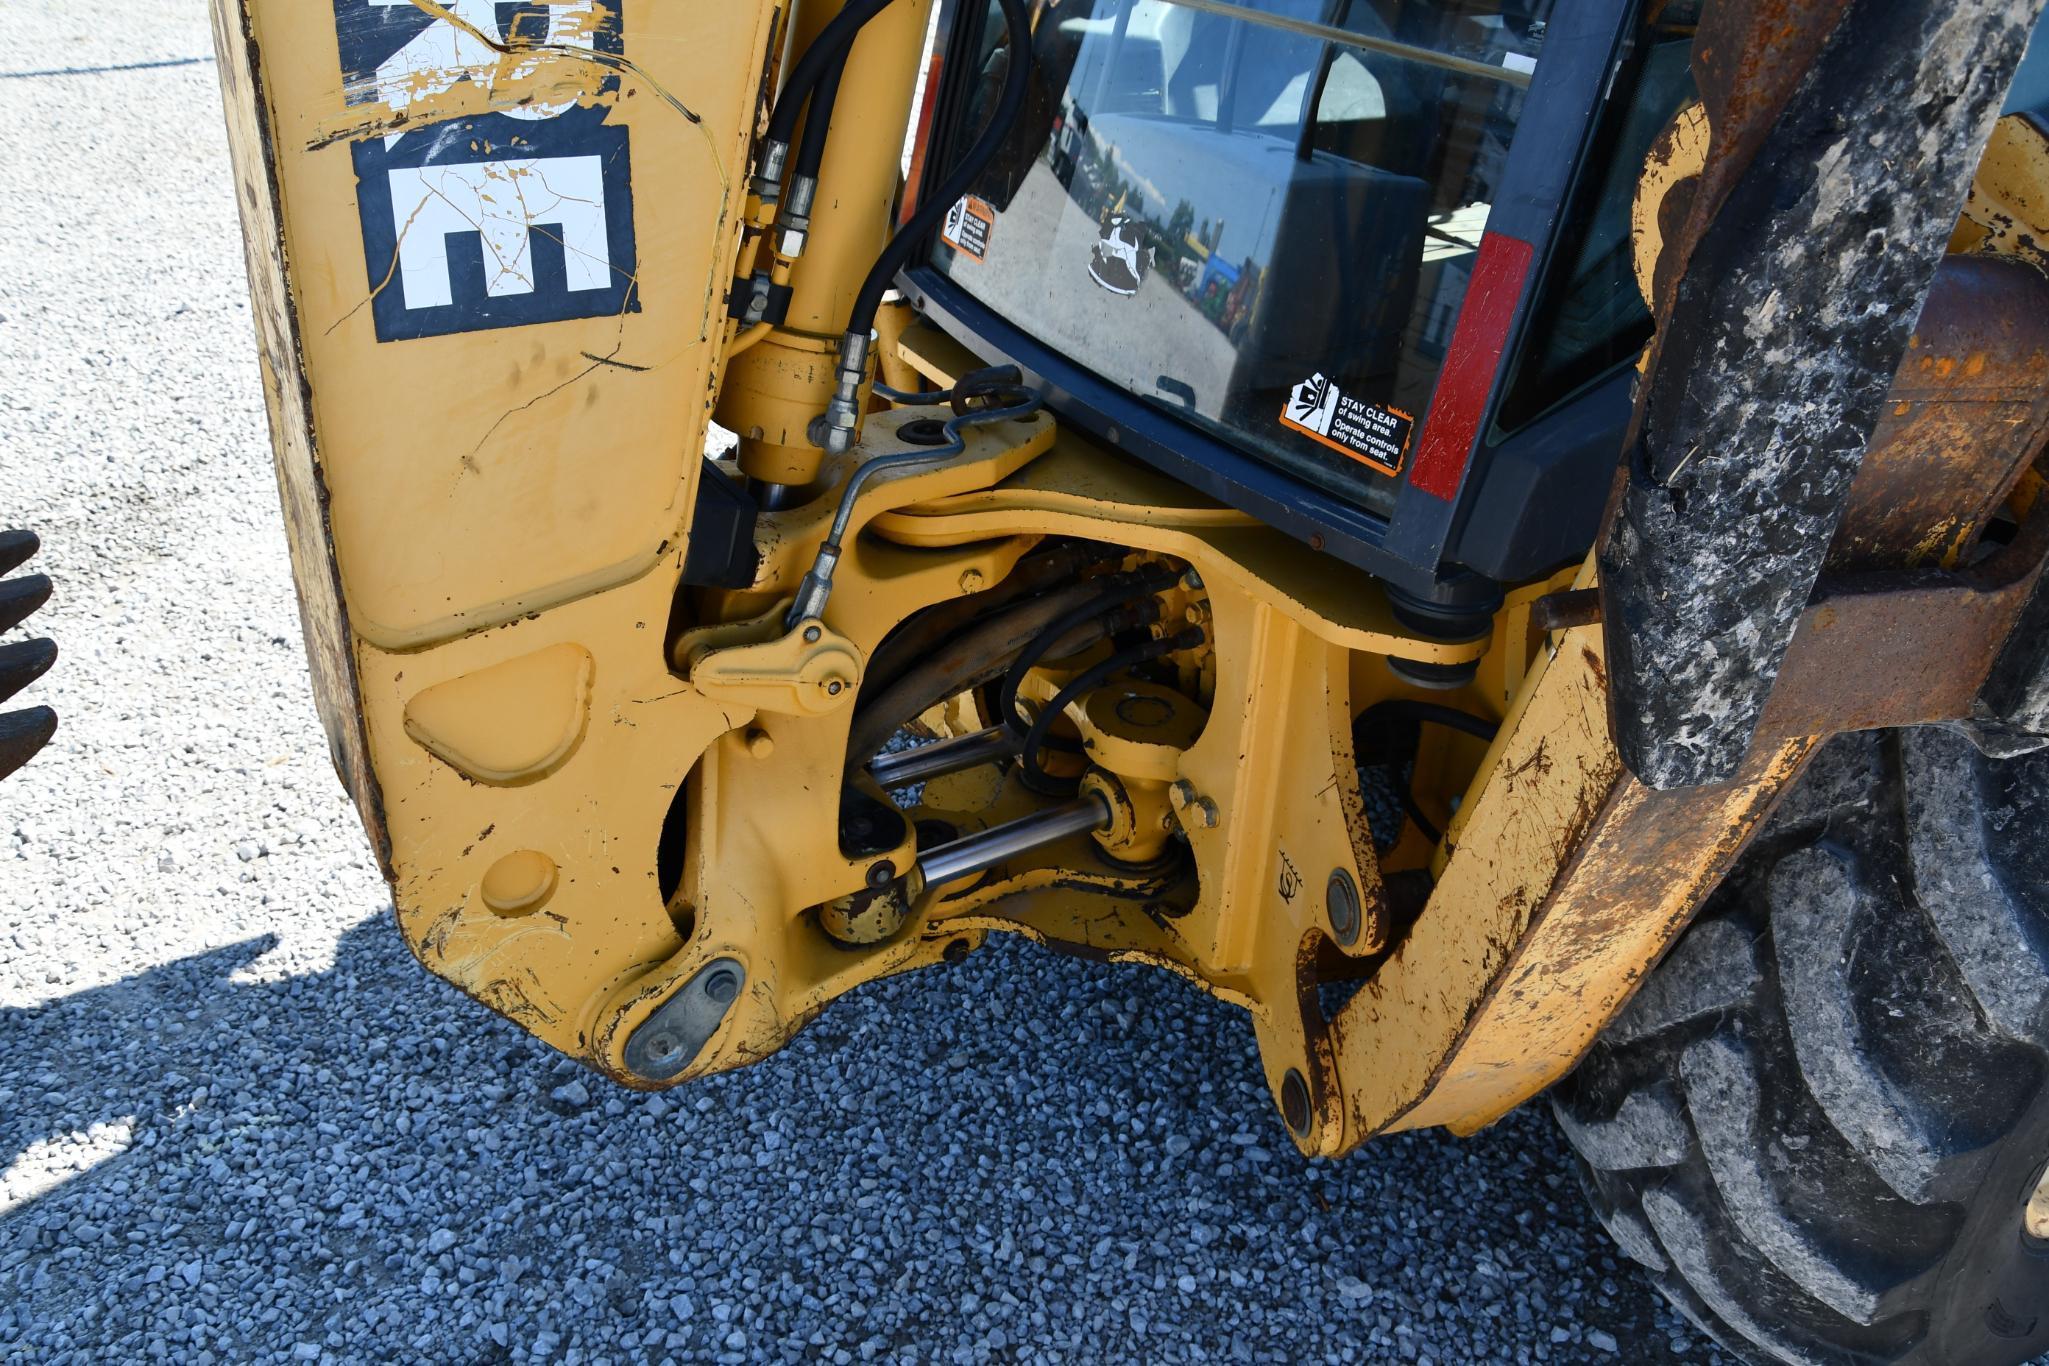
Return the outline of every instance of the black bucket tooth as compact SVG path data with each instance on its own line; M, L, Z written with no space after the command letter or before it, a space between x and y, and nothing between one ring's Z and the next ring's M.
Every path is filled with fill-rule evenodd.
M0 703L4 703L45 673L57 659L58 651L55 642L46 637L0 646Z
M39 538L34 532L23 529L0 530L0 575L8 574L32 558L40 548Z
M46 575L37 574L9 580L0 580L0 633L12 630L46 602L51 595L52 583Z
M0 781L5 779L29 760L50 740L57 726L57 714L50 708L45 706L12 713L0 713Z

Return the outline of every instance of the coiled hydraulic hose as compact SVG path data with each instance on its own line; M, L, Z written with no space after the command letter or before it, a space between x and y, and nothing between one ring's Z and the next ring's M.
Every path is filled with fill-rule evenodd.
M1170 637L1145 641L1115 653L1073 679L1054 696L1030 727L1020 748L1020 762L1027 784L1041 791L1049 791L1056 785L1039 764L1038 755L1055 720L1064 714L1066 707L1120 672L1175 652L1198 647L1205 638L1201 627L1189 627Z
M1029 733L1032 719L1021 714L1016 703L1023 681L1055 645L1076 628L1097 617L1103 616L1134 600L1160 591L1178 579L1178 572L1163 565L1153 565L1134 574L1109 576L1105 586L1107 591L1058 618L1027 645L1007 672L1000 690L997 709L999 722L1021 737Z
M1495 723L1445 705L1411 699L1390 699L1366 708L1353 722L1354 750L1362 746L1363 738L1377 721L1396 720L1435 724L1467 734L1488 743L1494 740L1500 729ZM1442 832L1424 813L1411 788L1405 785L1400 794L1406 816L1433 846L1441 840Z
M919 244L937 227L950 207L970 190L1000 149L1024 107L1033 59L1032 35L1025 0L999 0L1006 19L1010 56L1004 86L991 119L971 148L904 226L892 238L870 270L856 299L841 345L835 392L823 420L823 448L834 454L850 449L859 420L861 387L865 381L874 323L884 295Z

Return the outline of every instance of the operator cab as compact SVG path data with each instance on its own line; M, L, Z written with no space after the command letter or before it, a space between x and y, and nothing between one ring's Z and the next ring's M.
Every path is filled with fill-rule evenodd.
M1583 555L1593 540L1629 415L1632 365L1651 332L1630 256L1630 199L1651 142L1692 95L1692 5L1586 0L1037 0L1031 93L1011 137L902 282L920 309L986 359L1023 365L1067 422L1384 578L1402 603L1424 612L1491 601L1499 581L1531 577ZM946 0L939 21L942 81L927 110L924 186L935 185L984 127L1010 61L1000 9L984 0Z

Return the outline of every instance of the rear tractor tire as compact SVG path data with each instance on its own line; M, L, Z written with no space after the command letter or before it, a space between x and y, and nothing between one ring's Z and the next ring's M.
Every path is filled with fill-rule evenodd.
M1596 1211L1617 1242L1684 1313L1730 1350L1758 1362L2018 1363L2049 1349L2049 767L2049 752L1995 762L1948 730L1917 730L1844 736L1827 744L1708 906L1552 1100Z

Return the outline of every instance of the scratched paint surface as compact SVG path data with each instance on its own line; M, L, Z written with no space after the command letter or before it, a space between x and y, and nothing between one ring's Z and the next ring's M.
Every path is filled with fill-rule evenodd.
M366 109L383 117L351 144L376 334L382 342L638 310L629 131L611 117L620 81L574 54L625 55L619 10L588 0L517 10L486 0L457 0L440 14L406 0L335 0L344 99L352 115ZM435 106L465 86L491 94L495 106L487 112L437 118Z
M615 5L593 0L540 5L258 1L254 6L315 435L341 583L353 632L377 648L411 651L634 581L682 543L709 413L723 300L737 242L736 188L772 25L772 6Z

